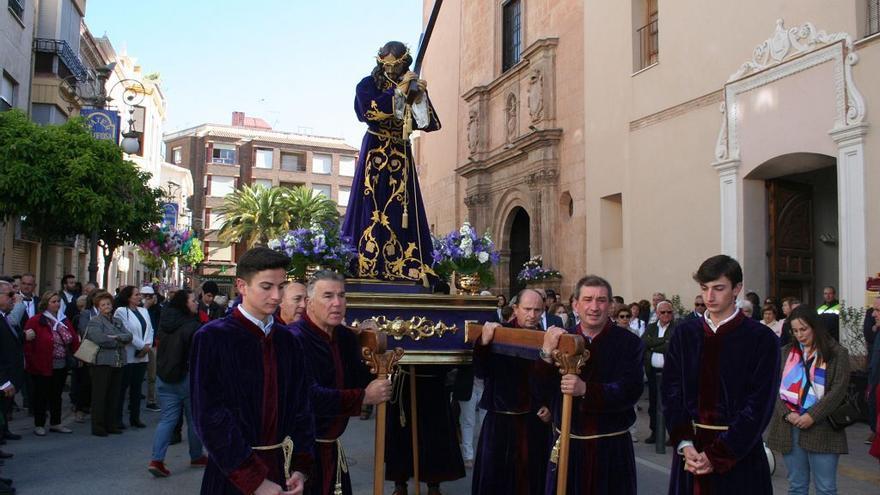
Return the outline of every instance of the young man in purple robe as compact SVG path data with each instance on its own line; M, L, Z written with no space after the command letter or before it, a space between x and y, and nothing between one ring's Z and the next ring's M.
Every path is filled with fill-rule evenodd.
M745 316L736 308L736 299L742 288L742 269L737 261L727 255L717 255L704 261L694 276L700 287L707 310L702 318L685 321L677 327L671 339L665 361L661 391L664 415L673 445L678 451L673 456L669 494L772 494L769 466L762 442L762 433L770 421L780 379L778 337L761 323Z
M549 423L550 413L544 402L547 397L539 388L537 369L538 361L492 353L490 349L495 330L502 323L488 322L484 325L480 341L474 347L474 375L484 380L484 390L479 406L487 411L480 433L473 471L472 495L495 494L531 495L542 492L550 450L551 432ZM517 295L517 303L513 305L514 319L503 325L507 327L540 330L540 318L544 311L543 296L533 289L524 289Z
M635 461L630 428L636 421L635 406L643 391L643 360L644 344L640 338L626 329L615 325L610 318L612 303L612 287L606 280L593 274L578 280L574 293L576 297L573 308L580 317L580 324L568 332L583 335L589 356L578 375L568 374L561 377L551 359L551 352L557 348L560 336L567 331L556 327L548 329L541 352L543 374L556 391L551 407L557 445L560 431L562 394L572 394L571 433L569 447L567 495L633 495L637 493ZM544 494L555 494L557 479L556 458L551 458L548 469Z
M289 258L268 248L256 247L244 253L237 264L236 288L242 297L242 303L228 316L212 321L196 332L192 342L190 382L194 425L208 453L209 461L202 481L201 494L254 494L258 495L301 494L313 463L314 418L309 399L309 374L300 340L291 332L279 325L273 318L280 302Z
M310 389L310 396L315 415L316 466L312 492L317 495L352 494L351 480L345 462L345 454L339 439L344 432L351 416L359 416L363 404L375 405L387 401L391 394L391 381L374 379L361 359L361 348L358 336L350 329L343 325L346 311L345 279L338 273L325 269L314 274L306 288L306 307L304 316L289 326L290 330L302 340L304 352L314 381Z

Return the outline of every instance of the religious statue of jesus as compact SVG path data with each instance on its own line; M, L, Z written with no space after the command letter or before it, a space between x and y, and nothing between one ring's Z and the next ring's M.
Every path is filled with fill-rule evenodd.
M356 277L392 281L418 281L429 283L435 277L431 265L433 247L415 168L409 136L414 129L428 132L440 129L441 124L429 100L426 89L427 83L409 69L413 60L405 44L393 40L380 48L371 74L357 84L354 106L358 119L368 125L361 147L350 198L341 233L353 240L358 254L352 270Z

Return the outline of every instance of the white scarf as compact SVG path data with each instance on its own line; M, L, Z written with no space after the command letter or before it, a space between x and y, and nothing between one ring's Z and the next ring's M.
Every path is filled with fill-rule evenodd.
M52 324L52 330L56 332L58 331L58 327L59 325L67 329L67 325L62 322L67 317L62 313L60 313L61 317L60 320L53 315L47 310L43 312L43 316L50 320Z

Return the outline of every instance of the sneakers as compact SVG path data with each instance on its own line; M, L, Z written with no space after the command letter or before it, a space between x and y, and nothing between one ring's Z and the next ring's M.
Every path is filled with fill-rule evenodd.
M191 467L195 467L199 468L207 466L208 460L207 456L202 455L199 458L191 460L190 465Z
M45 428L43 427L35 427L34 430L34 434L38 436L46 436L47 432Z
M58 424L60 425L54 425L50 426L49 430L53 432L60 433L68 434L73 432L72 430L63 425Z
M148 403L145 408L146 410L154 412L159 412L162 410L161 409L158 404L154 403Z
M875 437L875 433L871 433L866 439L863 444L870 445L873 443Z
M152 460L148 466L148 470L153 476L162 478L163 477L167 477L171 475L171 472L167 469L162 461L158 461Z

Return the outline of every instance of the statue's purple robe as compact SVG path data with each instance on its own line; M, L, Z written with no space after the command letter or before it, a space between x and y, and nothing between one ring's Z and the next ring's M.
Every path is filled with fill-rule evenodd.
M410 143L402 138L403 120L395 118L393 109L394 87L389 81L382 89L377 87L371 75L357 84L354 108L358 119L368 125L368 130L363 139L352 185L352 189L341 233L351 239L358 253L352 267L355 277L395 281L419 281L431 273L433 248ZM428 101L430 123L419 130L428 132L440 129L439 119ZM408 216L408 226L404 229L402 221L405 209ZM417 129L414 118L411 127Z
M551 442L550 427L536 416L537 410L542 406L541 399L543 395L537 389L539 373L537 361L493 353L478 340L474 347L473 359L475 376L484 380L484 390L479 405L486 413L480 432L474 466L472 484L472 495L496 494L529 495L542 492ZM518 323L514 320L503 325L519 329Z
M201 494L251 494L266 478L285 487L282 449L267 451L252 450L253 446L265 446L280 443L287 435L294 441L294 453L291 471L299 471L310 477L313 460L314 418L309 399L309 378L300 341L293 334L275 323L268 336L236 309L231 315L208 323L194 334L191 352L190 381L194 426L206 449L209 460L202 479Z
M666 356L661 393L665 420L674 448L684 439L693 442L697 451L705 452L714 469L712 474L696 476L683 470L682 457L673 451L669 494L771 494L772 490L769 468L762 441L762 434L770 420L777 396L780 377L778 337L765 326L740 313L713 333L703 318L685 321L674 330ZM694 427L693 423L730 427L727 431L716 431Z
M590 354L578 376L586 383L585 395L572 398L571 435L584 436L621 433L616 435L593 439L570 439L567 490L568 495L621 495L636 494L636 470L631 436L628 430L636 421L635 406L643 391L643 359L644 345L641 339L625 329L610 323L591 341L585 337L585 348ZM556 430L560 429L562 397L558 370L555 365L542 362L542 375L546 380L546 387L554 391L551 409ZM545 490L548 495L556 493L557 465L549 462ZM581 328L577 327L568 332L583 335ZM559 436L554 431L554 440Z
M305 315L301 319L287 327L302 339L304 352L314 380L310 388L310 396L315 415L316 453L315 474L311 483L314 495L332 495L337 474L338 448L335 442L345 431L350 417L359 415L365 394L364 389L373 377L361 359L361 348L357 335L344 326L336 326L332 336L320 329ZM342 494L352 495L352 488L349 473L341 472Z
M418 425L419 477L422 483L439 483L464 478L466 475L458 439L457 428L445 382L449 366L435 365L416 365L416 403ZM410 367L403 367L398 376L399 395L389 402L386 417L385 480L404 483L413 477L413 463L410 390Z

